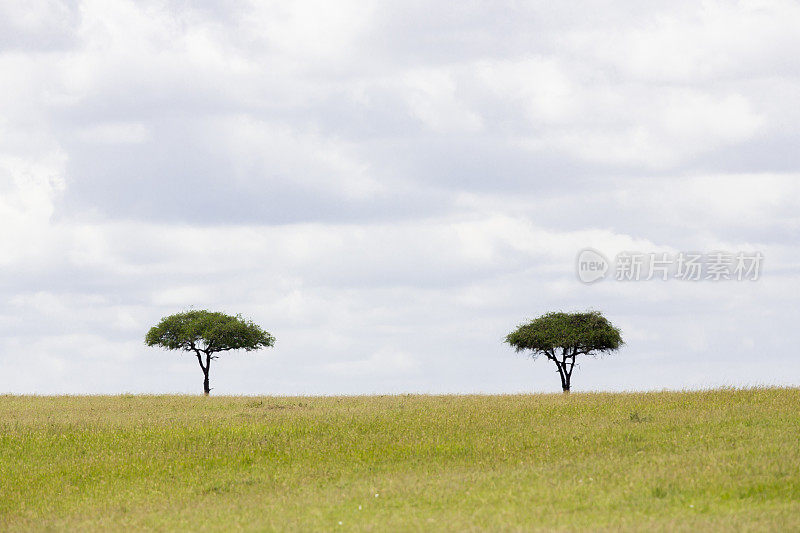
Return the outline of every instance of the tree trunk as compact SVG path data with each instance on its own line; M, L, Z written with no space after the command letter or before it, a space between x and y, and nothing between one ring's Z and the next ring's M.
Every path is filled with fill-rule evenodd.
M570 381L572 366L568 366L566 359L566 357L560 360L551 353L547 357L555 363L562 386L562 390L564 394L568 394L570 389Z
M562 390L565 392L568 392L569 387L568 380L566 375L565 368L563 368L561 363L557 359L555 361L562 386Z
M211 390L209 380L211 353L207 350L202 350L197 347L193 341L191 344L191 348L195 353L200 367L204 375L204 395L208 397ZM203 362L202 352L205 354L205 365Z

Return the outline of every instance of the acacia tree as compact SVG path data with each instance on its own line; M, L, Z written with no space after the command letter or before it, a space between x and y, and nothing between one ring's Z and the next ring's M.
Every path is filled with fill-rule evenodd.
M171 350L181 350L195 354L204 375L204 393L207 397L210 393L209 374L211 361L217 359L220 352L242 349L246 351L251 351L273 346L275 338L252 321L243 319L240 315L232 316L217 312L211 312L204 310L193 310L164 317L158 324L150 329L145 338L145 343L149 346L158 346Z
M568 394L570 387L570 382L577 356L582 355L595 355L609 353L618 349L624 344L619 329L615 327L598 311L580 313L551 312L520 326L506 337L505 342L511 345L517 352L530 351L531 358L536 359L539 355L543 355L556 364L563 391Z

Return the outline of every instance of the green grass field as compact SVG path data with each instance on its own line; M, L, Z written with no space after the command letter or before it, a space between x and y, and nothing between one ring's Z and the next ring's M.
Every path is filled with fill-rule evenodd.
M800 530L800 389L757 389L675 393L473 396L299 397L197 397L175 396L48 397L0 396L0 530L117 530L121 529L355 531L462 530Z

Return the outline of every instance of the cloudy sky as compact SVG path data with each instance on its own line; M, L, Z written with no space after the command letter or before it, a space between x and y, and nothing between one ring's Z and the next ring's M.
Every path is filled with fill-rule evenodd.
M614 356L584 362L573 377L574 390L618 390L800 384L800 213L800 5L792 1L688 2L349 2L2 1L0 9L0 393L201 392L201 373L192 357L145 347L142 336L164 315L194 307L246 314L278 337L275 348L250 354L227 353L211 371L214 394L303 394L559 391L554 366L515 355L501 340L516 324L548 311L598 309L622 329L627 345ZM578 281L575 256L588 246L613 259L618 252L762 252L762 273L757 281Z

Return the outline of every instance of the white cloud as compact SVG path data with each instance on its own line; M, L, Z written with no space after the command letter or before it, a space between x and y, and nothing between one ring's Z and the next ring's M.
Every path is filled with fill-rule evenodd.
M600 29L571 33L567 39L581 51L602 59L628 75L641 79L662 82L694 83L722 79L728 77L771 76L778 72L796 76L798 63L787 56L787 51L796 48L800 43L796 29L800 16L800 9L795 2L783 0L755 0L739 2L710 1L701 3L675 4L674 9L661 10L648 17L643 17L611 32Z
M144 124L132 122L118 122L114 123L106 123L93 125L83 128L77 132L77 137L83 141L90 143L113 144L134 144L141 143L147 140L149 136L147 127Z
M481 129L482 123L480 116L469 109L460 101L457 92L457 86L450 73L436 69L427 69L419 71L404 72L402 90L413 115L433 131L441 133L456 131L465 132L474 132Z
M555 58L545 57L543 58L525 58L520 60L480 61L475 66L476 78L490 90L494 99L507 103L518 104L533 123L554 124L575 123L586 110L583 95L577 93L575 85Z
M351 146L335 139L327 139L317 134L297 132L279 123L259 121L247 116L235 116L213 121L208 133L226 148L226 156L231 158L231 165L239 172L232 179L252 179L250 171L255 167L267 183L276 179L322 190L331 195L342 195L349 198L362 199L385 192L385 187L370 176L368 165L358 159Z
M512 355L501 339L519 320L554 309L600 308L623 327L629 346L616 357L584 364L577 387L613 389L780 382L798 366L781 347L792 342L800 251L798 247L798 61L788 51L797 48L798 6L792 2L558 5L551 3L450 5L406 2L383 4L305 2L173 7L162 2L90 1L1 5L0 14L0 235L3 298L0 307L0 392L196 391L194 362L143 347L142 336L164 314L192 306L246 313L278 336L278 345L268 352L219 361L216 391L232 393L484 392L558 389L549 370ZM754 249L766 254L764 279L748 284L605 283L581 285L573 273L576 252L589 245L611 255L623 250ZM778 352L772 366L756 364Z
M50 219L54 210L54 201L64 186L63 169L66 156L60 152L47 153L36 159L31 160L0 153L0 189L3 193L0 197L0 246L5 251L0 256L0 264L21 264L25 261L37 262L46 261L50 252L47 247L51 240Z
M270 45L280 51L281 55L297 61L307 60L325 62L336 62L357 51L362 30L368 23L374 8L371 2L351 1L332 3L319 0L302 0L286 4L266 4L255 1L252 5L252 11L243 17L245 20L244 29L251 37L265 39Z
M77 16L76 10L71 3L54 0L38 0L22 1L12 0L0 4L0 50L7 47L12 49L27 47L46 50L51 48L69 44L72 37Z
M365 359L350 361L342 361L326 365L325 369L334 375L360 378L380 376L393 376L404 375L419 369L419 363L408 354L389 349L377 352Z

